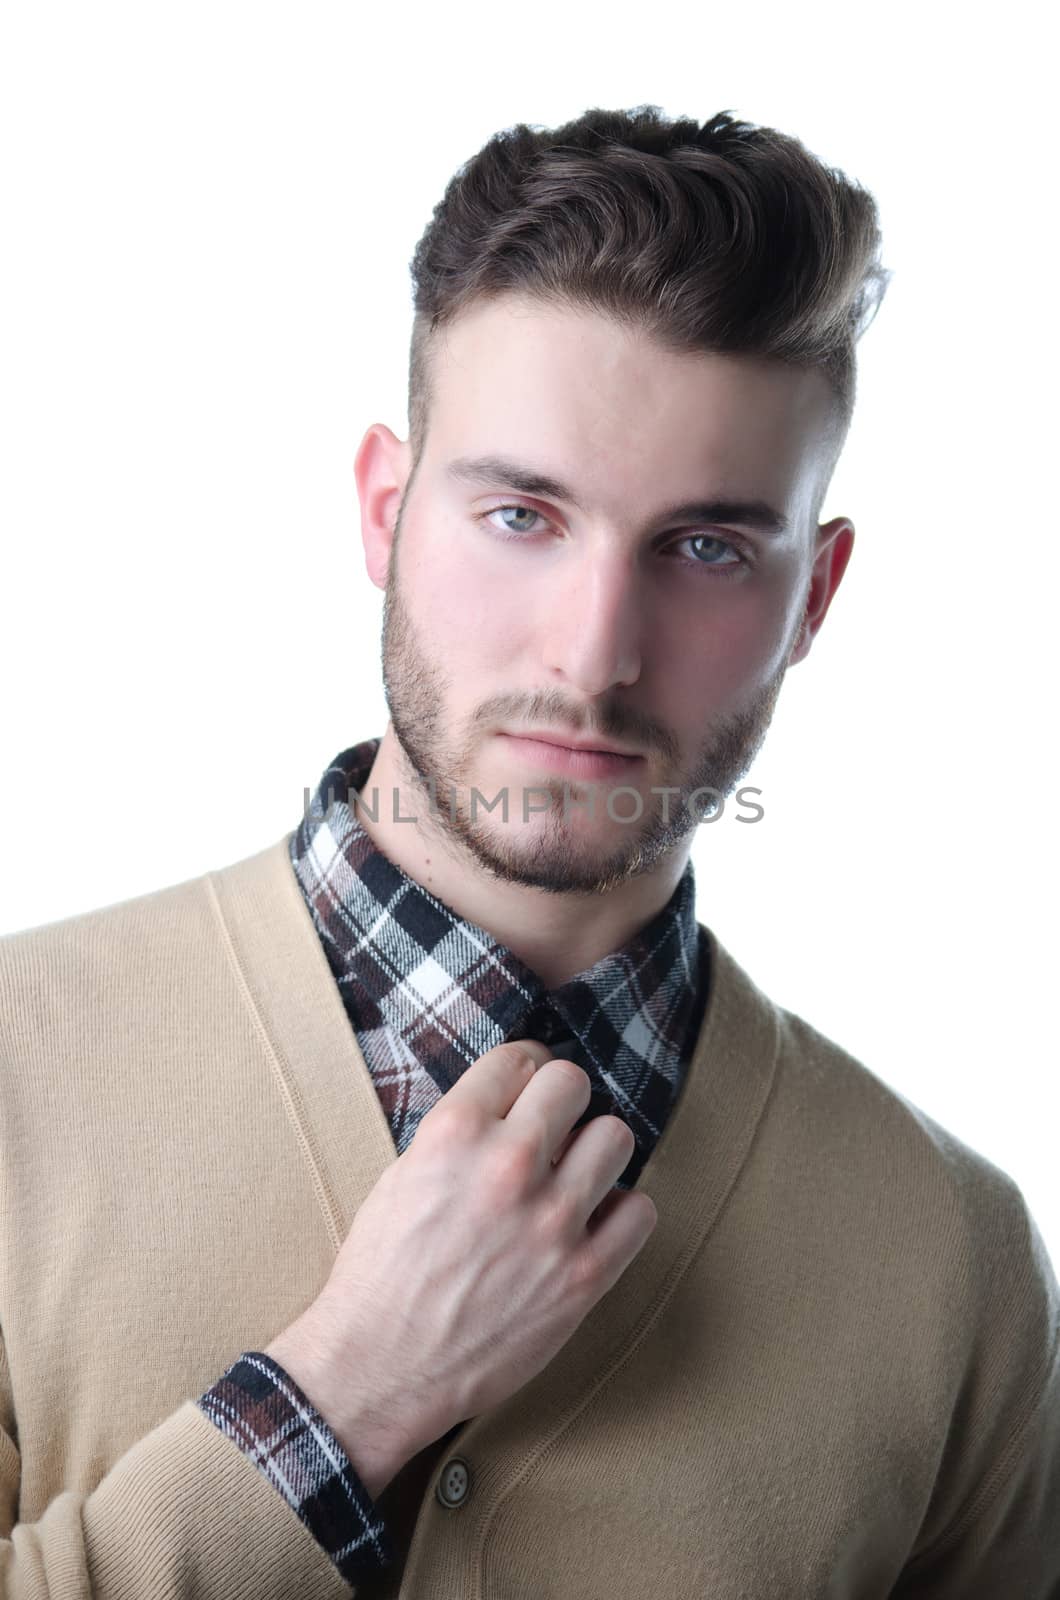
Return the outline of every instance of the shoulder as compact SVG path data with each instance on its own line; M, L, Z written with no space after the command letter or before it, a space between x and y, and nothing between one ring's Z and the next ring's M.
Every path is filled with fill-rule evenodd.
M906 1254L958 1317L976 1316L995 1323L999 1348L1009 1339L1022 1340L1029 1366L1044 1371L1056 1346L1060 1321L1060 1296L1053 1264L1018 1182L986 1154L967 1143L836 1042L794 1012L775 1005L778 1039L775 1109L793 1158L810 1164L834 1203L862 1219L849 1225L889 1241Z
M194 941L216 921L217 892L235 884L263 882L281 875L293 877L288 852L289 834L280 840L234 863L112 903L40 925L0 935L0 995L73 971L85 973L94 968L102 972L136 966L139 958L148 957L177 940Z
M983 1153L967 1143L886 1080L879 1073L793 1011L775 1005L778 1033L778 1091L796 1123L826 1139L829 1125L835 1129L838 1144L834 1154L842 1167L841 1151L845 1148L877 1170L878 1179L895 1187L914 1179L918 1190L929 1187L939 1201L966 1211L980 1224L994 1214L1011 1222L1018 1213L1023 1199L1015 1181Z
M119 973L134 970L150 958L158 945L200 932L207 912L206 874L58 920L0 936L0 994L8 1006L18 998L43 1002L51 995L61 994L68 1002L72 997L71 983L88 986L75 990L83 999L104 998L98 986L108 984L107 993L113 999L112 981Z
M22 1067L31 1074L36 1064L81 1058L88 1052L131 1042L139 1030L195 1015L201 1002L230 988L232 976L229 923L241 913L227 902L247 891L270 885L274 897L265 906L287 903L275 890L281 883L289 899L299 898L285 838L239 861L133 897L0 937L0 1065L7 1080Z
M919 1285L935 1305L959 1318L991 1303L1003 1320L1006 1293L1025 1306L1034 1300L1046 1322L1055 1315L1057 1292L1053 1268L1017 1181L986 1154L967 1143L866 1063L793 1010L777 1004L761 989L708 928L712 997L728 1015L720 1031L727 1041L752 1038L772 1055L769 1096L755 1135L756 1154L744 1179L758 1187L758 1203L771 1215L778 1206L797 1217L804 1249L843 1256L852 1274L883 1272L894 1289Z

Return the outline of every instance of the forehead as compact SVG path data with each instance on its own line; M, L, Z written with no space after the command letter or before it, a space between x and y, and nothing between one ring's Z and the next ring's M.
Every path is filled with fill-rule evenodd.
M508 296L472 305L437 335L432 350L432 404L426 456L438 468L459 455L492 453L524 458L575 484L598 504L642 510L684 488L691 494L709 489L775 497L794 510L815 481L831 411L831 392L823 374L754 357L667 350L641 329L630 329L600 312Z

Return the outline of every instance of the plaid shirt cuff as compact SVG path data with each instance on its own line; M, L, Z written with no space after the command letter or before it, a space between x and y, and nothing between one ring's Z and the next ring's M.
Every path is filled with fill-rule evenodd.
M395 1554L377 1510L332 1431L291 1376L264 1352L245 1351L197 1402L206 1415L247 1454L282 1495L351 1585L392 1562Z

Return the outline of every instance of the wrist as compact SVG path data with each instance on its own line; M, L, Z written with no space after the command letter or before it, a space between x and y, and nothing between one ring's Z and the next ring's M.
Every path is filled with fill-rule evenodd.
M308 1312L275 1337L263 1351L289 1374L332 1431L373 1501L420 1446L393 1419L382 1416L360 1392L341 1362L332 1357L318 1327Z

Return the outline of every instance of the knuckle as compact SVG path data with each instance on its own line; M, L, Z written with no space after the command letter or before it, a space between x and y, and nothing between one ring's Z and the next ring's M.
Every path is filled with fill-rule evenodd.
M586 1298L593 1298L604 1278L604 1264L591 1238L584 1241L579 1249L571 1256L567 1269L567 1286L569 1294Z
M480 1106L471 1099L453 1099L444 1095L421 1119L415 1136L418 1140L426 1133L425 1144L436 1140L443 1143L454 1142L465 1144L473 1142L481 1136L486 1119Z
M522 1138L496 1140L483 1157L482 1183L485 1191L493 1204L509 1205L522 1201L532 1184L537 1164L535 1153L529 1142Z
M551 1242L569 1238L581 1225L581 1212L576 1196L561 1185L553 1183L539 1211L538 1226L545 1240Z

